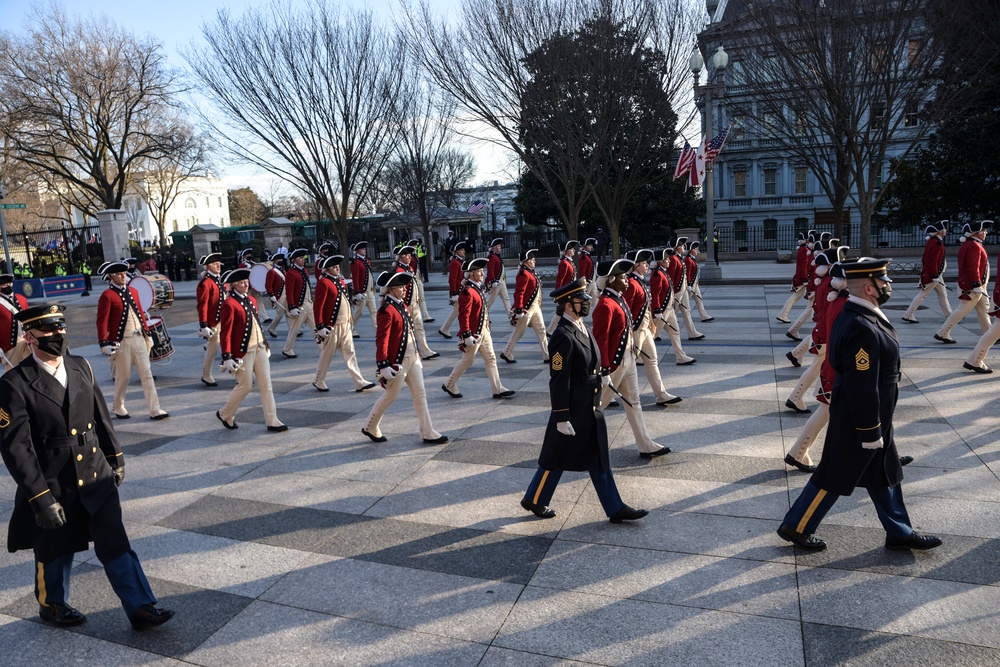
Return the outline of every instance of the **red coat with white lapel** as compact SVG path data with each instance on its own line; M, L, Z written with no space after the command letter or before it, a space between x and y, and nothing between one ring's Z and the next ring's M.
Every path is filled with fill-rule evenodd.
M225 292L220 285L219 280L212 276L206 271L198 285L196 293L198 317L201 326L215 327L221 321L221 311L225 296Z
M127 307L124 301L115 288L110 287L104 291L99 299L96 324L97 328L98 340L102 346L108 343L121 341L125 322L127 315ZM149 332L145 313L139 300L138 292L133 287L126 287L138 311L138 317L144 332Z
M480 336L489 323L488 316L480 288L467 280L459 297L459 312L458 316L459 326L459 337L463 339L470 336Z
M379 309L377 315L376 346L376 362L379 369L402 363L406 350L410 325L406 306L390 297L386 297Z
M288 309L298 308L302 306L309 288L308 283L308 275L304 268L295 266L291 266L285 278L286 300Z
M534 299L538 289L538 281L534 270L522 265L516 277L514 296L513 303L513 308L526 311L531 305Z
M5 353L11 350L16 344L17 340L18 328L17 324L13 319L13 313L7 305L0 304L0 347ZM26 298L20 294L13 294L9 297L0 295L0 299L7 299L18 311L26 309L28 305Z
M326 326L331 328L335 326L342 306L341 296L348 298L347 291L340 278L335 278L327 274L323 274L317 282L313 307L316 327Z
M631 313L627 312L628 308L621 296L606 289L601 295L592 313L593 323L593 334L597 341L600 354L602 367L609 368L612 373L620 365L631 338Z
M248 305L244 304L234 291L224 302L221 315L220 344L222 355L230 355L236 359L242 358L246 354L252 329L254 315L250 308L256 309L257 305L255 299L247 293L246 298Z
M559 261L556 280L555 289L557 289L573 281L575 277L575 269L571 260L567 257L563 256Z

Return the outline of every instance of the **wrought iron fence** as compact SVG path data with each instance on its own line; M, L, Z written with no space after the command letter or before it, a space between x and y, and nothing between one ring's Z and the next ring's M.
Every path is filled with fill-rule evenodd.
M719 234L720 252L729 253L748 253L784 250L794 250L797 246L798 235L806 228L790 225L771 227L722 227L718 229ZM890 230L875 226L871 232L871 247L875 250L882 248L923 247L927 238L921 225L899 230ZM860 247L861 243L860 223L842 226L841 244L854 247ZM948 245L957 244L960 237L961 226L957 225L945 240ZM993 232L987 237L986 244L994 244L1000 242L1000 233ZM832 226L819 226L816 231L834 232Z
M82 265L85 261L95 270L104 260L99 225L92 225L79 228L60 228L36 231L8 231L6 238L11 260L14 266L7 267L7 271L27 275L21 271L29 269L31 277L41 278L57 275L57 267L61 267L68 274L79 273Z

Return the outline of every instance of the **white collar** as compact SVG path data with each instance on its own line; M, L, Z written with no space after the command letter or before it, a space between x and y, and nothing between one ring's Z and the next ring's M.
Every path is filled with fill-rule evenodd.
M50 375L64 387L67 387L67 374L64 362L62 358L58 358L59 363L56 367L40 359L32 350L32 356L39 367Z
M874 304L867 300L851 295L850 295L848 300L854 303L862 306L868 309L874 313L887 324L889 323L887 316Z

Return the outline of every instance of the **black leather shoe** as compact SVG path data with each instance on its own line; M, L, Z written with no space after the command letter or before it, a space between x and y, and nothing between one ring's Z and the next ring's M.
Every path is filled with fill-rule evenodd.
M40 605L39 610L39 615L42 620L59 627L69 627L79 625L86 621L86 616L73 607L56 604L51 605Z
M218 383L214 381L210 382L206 380L203 378L201 378L201 381L205 386L210 387L214 387L218 386Z
M509 398L514 396L515 392L514 390L506 390L499 393L493 395L493 399L502 399Z
M937 334L934 334L933 338L943 343L948 344L955 344L958 342L953 339L949 338L945 338Z
M511 359L507 357L504 353L500 353L499 357L504 361L507 363L512 364L517 363L516 359Z
M640 452L640 458L649 459L657 457L662 456L671 452L670 448L665 446L660 449L652 452Z
M907 455L905 456L901 456L899 460L901 466L906 466L913 462L914 457Z
M437 333L446 339L451 339L452 337L451 335L439 329Z
M784 461L787 465L792 466L803 472L810 473L814 472L816 469L816 465L807 465L795 459L789 454L785 456Z
M701 319L701 322L705 323L706 322L711 322L715 320L715 318L713 317L708 317L710 318Z
M157 608L151 604L144 605L128 618L134 630L142 630L161 625L171 619L174 615L174 611L170 610Z
M914 324L920 323L916 320L911 318L903 317L902 316L901 320L907 323Z
M605 407L606 408L616 408L620 407L620 404L618 400L614 399L609 402Z
M425 318L423 321L423 322L428 323L432 323L436 321L435 318Z
M289 427L286 424L276 425L277 426L267 425L267 432L272 432L279 433L287 431Z
M897 538L887 536L885 543L886 549L897 551L914 549L919 550L926 550L936 548L942 544L942 540L935 536L926 536L913 532L909 536Z
M301 332L301 331L296 334L296 337L300 337L302 336L304 332Z
M778 536L785 540L794 544L804 549L814 551L820 551L827 548L825 541L816 538L812 535L806 535L796 531L783 524L777 530Z
M662 407L679 404L683 400L680 396L676 396L672 398L665 401L655 403L657 406Z
M448 443L449 439L446 435L442 435L437 438L424 438L423 441L426 444L430 444L435 445Z
M548 519L556 517L556 512L547 506L540 505L532 503L525 499L520 500L521 507L532 513L537 517L543 519Z
M706 337L705 334L701 334L698 336L692 336L694 337L689 336L688 339L690 341L695 341L704 339Z
M364 428L360 430L362 433L374 442L379 443L386 442L387 438L383 436L376 436L369 432Z
M463 394L456 392L452 392L452 391L448 389L446 385L442 385L442 387L441 387L450 397L455 398L462 398Z
M156 421L158 421L166 419L169 417L169 413L164 412L164 413L156 415L151 416L150 419Z
M312 384L317 391L326 393L330 391L331 390L327 387L319 387L316 383L312 383Z
M811 412L808 408L802 409L798 408L791 400L792 399L787 399L785 403L785 407L790 409L798 413L803 414L807 414Z
M440 357L440 353L434 352L433 353L429 355L422 358L425 361L434 359Z
M788 324L792 321L788 319L784 319L780 317L776 316L776 320L782 323Z
M697 360L693 358L691 360L684 362L679 362L675 365L685 366L694 364Z
M994 371L989 368L985 368L977 366L964 362L963 364L963 368L981 374L990 374Z
M262 323L268 324L272 322L273 320L273 318L269 317L265 318Z
M368 383L361 388L354 390L358 393L363 392L367 390L375 387L377 385L374 383Z
M360 337L360 335L356 333L352 333L352 339L359 339Z
M626 505L609 517L609 521L614 524L618 524L624 521L634 521L642 518L648 515L648 510L642 509L636 509Z
M546 358L547 359L543 359L542 363L547 365L550 363L550 359Z
M269 330L268 331L269 336L273 338L277 338L277 334L276 333Z
M785 356L791 363L795 367L801 367L801 363L797 357L796 357L792 351L788 351Z
M132 415L128 414L120 415L116 413L114 413L115 418L123 420L130 419Z
M790 332L786 331L785 336L790 339L796 342L801 342L802 339L796 335Z
M234 420L232 424L225 421L221 416L221 411L217 411L216 416L223 424L227 429L234 430L238 428L238 425Z
M293 359L298 357L298 355L294 354L290 354L282 350L282 355L286 357L287 358L291 358Z

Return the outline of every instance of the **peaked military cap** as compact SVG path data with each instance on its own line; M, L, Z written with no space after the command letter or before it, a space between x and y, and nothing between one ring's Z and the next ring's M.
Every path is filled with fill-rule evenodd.
M0 274L0 284L6 284L11 283L15 280L13 274L6 273L4 274Z
M879 258L863 257L854 262L841 264L844 266L845 277L849 279L866 278L878 278L887 282L892 282L887 273L887 266L891 262L891 258Z
M590 300L591 297L586 293L586 279L579 278L557 289L550 293L550 297L558 303L564 302L572 298L578 298L584 300Z
M16 321L20 322L24 330L29 330L44 327L48 325L65 325L66 320L64 314L65 308L62 304L45 303L27 308L13 315L13 317Z

